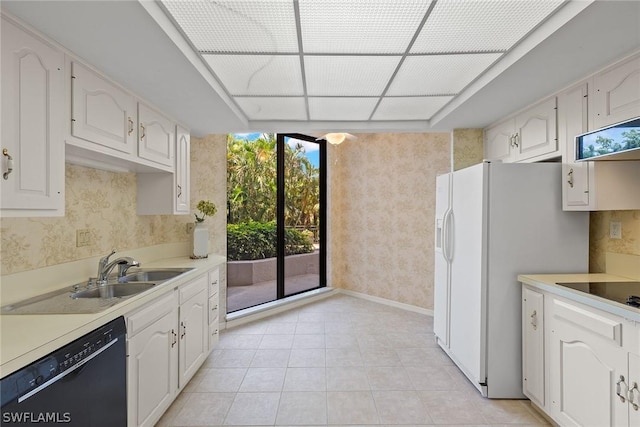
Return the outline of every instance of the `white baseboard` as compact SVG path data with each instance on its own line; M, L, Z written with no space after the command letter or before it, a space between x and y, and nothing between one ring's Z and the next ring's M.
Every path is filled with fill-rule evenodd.
M335 294L336 290L332 288L325 287L319 289L292 296L287 298L266 303L228 314L224 325L220 324L220 329L224 329L234 327L277 314L323 299Z
M434 314L433 310L428 309L387 299L353 291L339 288L340 289L335 289L340 293L355 297L390 306L408 311L414 312L431 316L435 315Z

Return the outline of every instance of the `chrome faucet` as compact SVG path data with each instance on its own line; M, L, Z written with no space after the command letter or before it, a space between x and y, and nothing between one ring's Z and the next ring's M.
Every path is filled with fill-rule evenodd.
M118 265L118 278L123 277L130 267L140 266L140 263L136 260L130 257L121 257L109 262L109 258L117 252L114 248L111 253L101 258L98 265L97 278L97 284L102 285L106 284L110 273L115 266Z

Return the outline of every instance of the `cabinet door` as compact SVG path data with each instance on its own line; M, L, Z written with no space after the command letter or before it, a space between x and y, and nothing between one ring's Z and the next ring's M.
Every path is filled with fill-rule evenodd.
M510 162L514 160L513 144L514 128L514 122L512 119L489 128L485 129L485 158L489 160L501 160L504 162Z
M174 167L175 155L175 124L160 113L142 103L138 103L138 153L139 157L167 166Z
M203 289L199 293L180 305L180 332L179 383L180 388L184 387L189 380L195 373L201 365L208 353L208 332L208 303L207 292Z
M522 316L523 328L523 393L542 408L545 404L544 358L544 298L542 294L523 286Z
M133 97L78 62L72 62L72 121L71 132L73 136L128 154L133 153L135 148L136 128L136 103Z
M190 135L188 130L178 125L176 128L176 167L175 174L176 184L175 188L176 194L176 199L175 212L189 212L190 208Z
M594 109L592 129L596 129L629 119L640 116L640 57L636 57L601 73L597 74L594 78L593 109Z
M152 312L159 318L128 341L128 401L129 425L136 426L153 426L174 400L178 387L178 311L175 297L163 298L149 306L150 310L140 312L145 316Z
M540 103L523 113L519 114L516 118L516 136L514 143L516 146L516 160L520 161L558 152L556 121L556 96Z
M550 349L550 377L551 413L561 425L574 426L627 426L628 414L627 403L620 400L616 393L618 384L622 394L630 382L627 376L627 352L621 346L622 323L612 316L584 306L579 306L554 299L552 304L553 318L549 328L551 332Z
M64 57L63 53L36 36L21 29L3 17L1 29L1 85L2 95L1 106L2 124L1 137L2 149L8 154L2 156L2 174L7 173L10 165L13 170L1 178L1 206L3 215L20 215L6 210L35 210L30 215L48 215L55 216L64 214L64 151L63 128L64 88Z
M640 426L640 356L633 354L629 354L629 400L629 426Z
M560 146L564 147L563 166L563 210L586 210L590 208L590 186L589 182L590 176L593 172L593 162L575 162L576 148L575 137L588 131L588 121L587 82L568 90L560 95L558 106L558 125Z

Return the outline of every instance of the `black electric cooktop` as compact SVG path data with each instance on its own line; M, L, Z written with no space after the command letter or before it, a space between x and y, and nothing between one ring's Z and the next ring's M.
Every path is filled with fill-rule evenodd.
M556 283L559 285L582 292L590 294L606 299L634 307L640 309L640 282L576 282L574 283Z

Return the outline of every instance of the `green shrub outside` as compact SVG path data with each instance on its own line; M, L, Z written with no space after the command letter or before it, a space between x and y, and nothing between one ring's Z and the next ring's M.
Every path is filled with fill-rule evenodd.
M227 256L230 261L263 259L277 256L276 249L276 243L277 229L274 221L264 223L260 222L251 221L246 223L230 224L227 225ZM285 255L291 255L309 253L313 252L314 248L312 242L307 233L295 229L285 228Z

